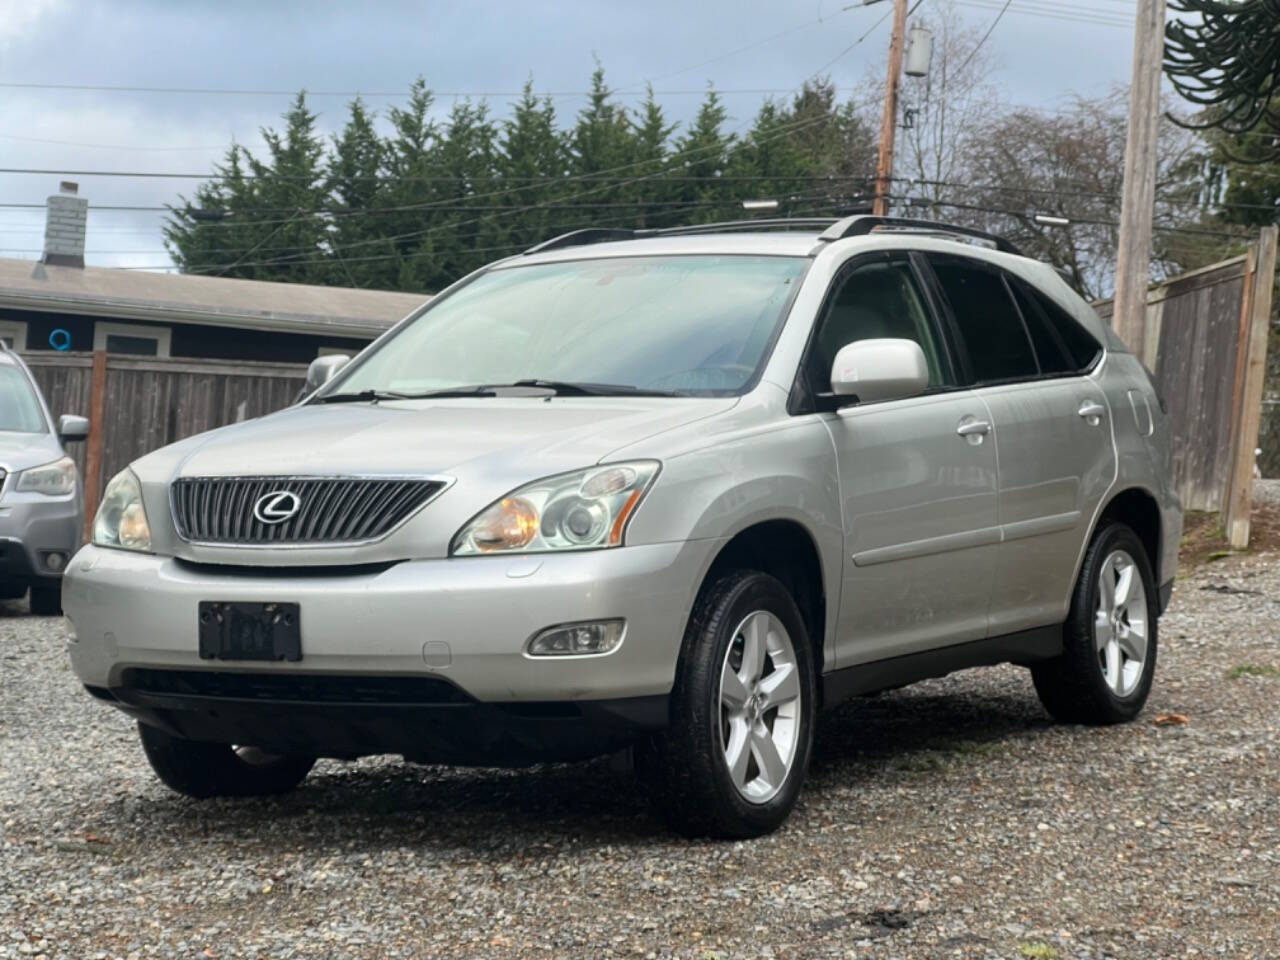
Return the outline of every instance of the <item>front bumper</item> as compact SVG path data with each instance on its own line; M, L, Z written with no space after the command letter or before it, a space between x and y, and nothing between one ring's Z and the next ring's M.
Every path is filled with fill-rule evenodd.
M173 720L137 712L254 704L220 729L188 715L185 734L219 740L219 731L239 731L229 742L246 742L244 722L270 728L294 716L296 734L320 742L327 717L386 719L378 710L395 708L402 722L429 716L427 723L482 724L497 716L520 716L514 705L531 705L533 714L556 715L556 704L574 704L571 715L620 717L625 726L632 715L653 716L639 698L664 697L670 691L689 609L720 541L707 540L522 557L475 557L414 561L362 570L219 567L86 545L74 558L64 579L63 604L77 638L67 644L75 674L94 692L150 722L174 726ZM213 662L198 656L197 609L201 600L298 602L303 656L299 662ZM388 695L394 703L331 696L217 693L166 690L160 699L133 680L144 669L242 674L270 679L321 677L334 684L352 678L431 679L459 692L456 704ZM524 645L538 631L559 623L622 617L627 622L622 646L607 656L529 658ZM397 738L376 732L377 722L364 731L371 743L357 752L360 730L334 731L328 753L407 752Z
M0 504L0 585L56 584L62 573L62 568L50 569L47 562L50 554L60 554L63 559L63 568L79 544L83 521L80 505L74 497L58 499L8 494Z

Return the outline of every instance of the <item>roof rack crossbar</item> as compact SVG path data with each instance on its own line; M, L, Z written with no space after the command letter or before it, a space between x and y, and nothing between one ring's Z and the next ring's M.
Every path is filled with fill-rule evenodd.
M523 255L528 255L563 248L612 241L633 239L636 235L636 231L620 228L593 227L575 230L557 236L542 242L525 250Z
M819 228L828 228L840 221L836 217L806 217L804 218L767 218L723 221L672 227L643 229L635 231L635 237L687 235L716 232L801 229L811 230Z
M905 218L856 215L836 222L819 237L821 241L828 242L851 237L868 235L873 232L895 232L919 234L931 234L937 236L964 236L989 242L999 251L1022 256L1021 251L1010 241L1000 236L975 229L943 222Z

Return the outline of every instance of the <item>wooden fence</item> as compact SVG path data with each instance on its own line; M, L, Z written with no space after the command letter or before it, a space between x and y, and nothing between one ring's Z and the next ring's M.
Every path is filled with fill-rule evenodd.
M85 480L86 516L92 517L104 484L133 460L158 447L216 427L270 413L293 402L304 385L306 366L252 362L143 358L102 353L56 353L41 351L23 355L55 416L65 413L88 415L91 429L87 442L67 445L69 454L75 458Z
M1153 286L1148 290L1144 362L1153 372L1168 407L1172 423L1175 478L1184 509L1222 512L1230 543L1239 548L1248 544L1254 455L1259 433L1273 282L1276 268L1277 227L1266 227L1247 253ZM1097 305L1100 315L1110 321L1112 304L1108 300Z

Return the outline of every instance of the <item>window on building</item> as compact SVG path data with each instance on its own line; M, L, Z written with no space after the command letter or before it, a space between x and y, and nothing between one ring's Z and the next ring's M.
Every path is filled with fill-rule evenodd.
M94 329L94 349L111 353L161 357L170 357L171 330L166 327L153 327L140 325L97 322Z
M24 322L0 319L0 340L11 349L18 351L26 350L26 323Z

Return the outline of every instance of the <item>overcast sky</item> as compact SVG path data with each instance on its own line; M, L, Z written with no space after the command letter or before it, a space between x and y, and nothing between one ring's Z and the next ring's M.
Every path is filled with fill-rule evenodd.
M555 92L557 106L566 121L578 110L596 57L629 102L650 80L674 120L690 116L707 81L725 92L731 128L748 125L763 96L762 88L785 94L822 66L846 94L883 60L890 26L882 22L862 43L835 59L889 10L887 1L863 7L858 0L593 0L422 2L371 0L355 3L285 0L0 0L0 167L197 173L208 171L233 137L251 147L260 143L259 126L276 124L288 96L38 89L15 84L317 91L312 103L326 132L341 126L348 96L319 96L324 91L362 91L375 109L396 101L419 74L438 92L443 113L454 93L487 92L498 114L528 76L540 91ZM1117 19L1132 19L1133 0L1015 0L986 43L1005 102L1050 107L1071 94L1097 95L1129 80L1132 32L1098 17L1070 20L1045 12L1095 10ZM113 178L70 173L91 202L87 260L93 266L140 266L165 264L157 213L93 211L92 204L158 206L194 189L192 180ZM42 204L60 176L0 174L0 257L36 259L42 240L44 210L15 208L12 204ZM983 33L998 15L1000 0L965 0L956 8L967 23ZM922 0L919 18L946 0ZM742 53L733 51L786 31L782 36Z

